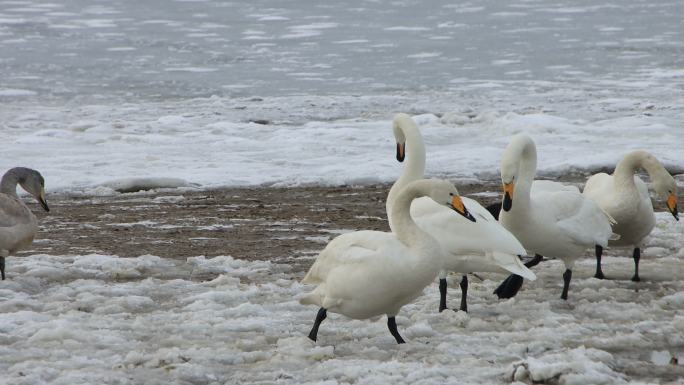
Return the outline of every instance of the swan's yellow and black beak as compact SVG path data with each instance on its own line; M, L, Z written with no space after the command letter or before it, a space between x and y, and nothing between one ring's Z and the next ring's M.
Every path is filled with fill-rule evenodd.
M463 216L467 219L473 222L476 222L476 220L469 212L463 203L461 198L460 197L460 196L455 195L452 199L451 206L453 210L457 212Z
M404 161L405 157L405 143L397 143L396 148L396 157L397 161L402 162Z
M514 190L514 186L513 182L508 182L510 183L504 183L503 185L504 195L502 207L504 211L508 211L511 209L512 205L512 198Z
M46 212L49 212L50 210L45 198L45 194L44 189L41 189L40 196L39 194L38 200L39 202Z
M674 217L677 221L679 220L677 204L677 198L675 194L674 193L670 193L667 200L667 206L670 211Z

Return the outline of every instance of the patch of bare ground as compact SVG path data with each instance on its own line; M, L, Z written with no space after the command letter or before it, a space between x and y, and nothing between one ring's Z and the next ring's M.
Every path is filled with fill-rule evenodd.
M352 230L389 230L385 213L385 199L390 185L362 186L273 188L233 188L199 191L164 191L128 194L106 197L77 197L62 195L52 195L48 197L51 209L49 213L42 212L37 205L30 206L39 217L40 230L31 250L24 250L22 254L37 253L67 255L97 253L131 257L148 254L182 260L188 257L202 255L208 256L229 255L235 258L255 260L267 260L290 264L296 272L310 267L311 261L327 242L341 232ZM484 205L498 200L498 184L459 185L459 191L464 195L488 191L492 193L475 197Z

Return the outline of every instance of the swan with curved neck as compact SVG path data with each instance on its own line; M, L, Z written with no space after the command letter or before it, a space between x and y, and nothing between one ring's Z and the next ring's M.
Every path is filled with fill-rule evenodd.
M319 327L329 311L342 314L355 319L366 319L385 314L388 316L388 328L399 344L404 342L397 330L395 318L400 308L420 295L423 289L435 278L442 263L443 251L436 240L416 225L410 214L411 202L421 197L427 197L445 208L458 211L462 215L468 215L455 187L447 181L435 180L418 180L408 185L397 194L391 217L391 233L375 231L358 231L341 235L331 241L319 255L302 282L317 285L315 289L300 299L300 303L318 305L319 310L309 337L316 342Z
M590 177L585 186L583 193L594 201L618 222L613 227L613 232L620 235L620 239L609 243L612 245L633 247L633 257L635 265L635 269L632 281L640 281L639 272L640 248L645 237L651 232L655 225L655 216L647 185L635 174L640 169L645 169L650 178L657 196L665 201L668 209L675 219L679 220L677 205L677 186L675 180L652 154L642 150L637 150L629 153L618 163L613 174L599 173ZM596 255L597 263L595 277L601 279L605 278L601 266L601 254L598 248Z
M0 273L2 280L5 280L5 258L19 250L30 246L38 229L36 217L17 195L16 190L18 184L36 199L46 211L49 211L44 192L44 179L38 171L22 167L16 167L7 171L0 181Z
M518 134L512 138L503 155L501 169L504 197L499 219L503 226L514 234L527 250L543 256L560 259L564 262L566 269L563 275L564 285L561 298L566 300L575 260L580 257L587 248L596 246L605 247L612 235L610 216L591 200L583 196L577 188L550 181L534 181L537 163L536 145L528 135Z
M467 312L467 273L480 272L512 272L533 280L536 276L521 263L518 255L525 255L525 250L515 237L498 223L485 208L475 201L464 197L463 201L466 208L471 213L471 217L460 216L426 198L416 199L411 206L411 214L421 228L437 239L446 253L446 259L439 275L440 299L440 311L446 310L447 274L450 270L463 274L461 282L462 295L460 309ZM393 122L393 130L397 145L397 159L401 161L407 159L401 175L391 188L387 199L386 206L391 227L393 224L393 210L397 203L397 195L409 183L423 177L425 169L425 148L419 128L407 114L397 114Z

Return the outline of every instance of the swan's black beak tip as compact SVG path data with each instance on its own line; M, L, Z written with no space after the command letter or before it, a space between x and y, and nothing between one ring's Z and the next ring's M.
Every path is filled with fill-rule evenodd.
M678 212L673 212L672 214L676 220L677 221L679 221L679 217Z
M465 217L469 220L473 222L476 222L476 219L468 212L467 211Z
M504 211L508 212L512 207L512 199L508 192L507 191L504 195L504 197L502 207Z
M38 200L42 208L47 212L51 211L50 210L48 205L45 199L41 197Z
M454 210L467 219L472 222L476 222L476 220L468 210L464 208L464 211L462 212L459 210L455 208L454 209Z
M396 158L398 162L403 162L405 158L405 144L399 143L397 143L396 146Z

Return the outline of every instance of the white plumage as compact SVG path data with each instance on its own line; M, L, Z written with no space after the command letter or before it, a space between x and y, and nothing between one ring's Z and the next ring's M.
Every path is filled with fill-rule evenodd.
M550 181L534 181L536 170L536 147L531 138L523 134L514 136L504 152L501 175L505 193L503 207L499 218L500 222L519 239L528 252L563 260L566 268L562 298L567 300L567 293L574 263L588 247L605 247L612 236L611 219L599 206L582 195L577 188Z
M638 169L643 168L647 171L652 182L657 195L667 202L668 208L678 221L677 204L677 186L674 179L654 156L645 151L637 150L629 153L619 162L613 174L599 173L590 177L585 186L583 194L594 201L614 218L617 223L613 225L613 232L621 237L617 240L610 242L612 246L630 246L634 248L635 273L631 280L639 281L638 267L640 256L640 248L645 237L651 232L655 225L655 218L654 211L647 185L635 173ZM601 255L597 252L597 267L595 277L604 278L601 266Z
M396 203L392 210L392 233L373 231L361 231L344 234L332 240L319 255L302 282L318 286L299 301L303 304L316 304L321 309L309 337L315 341L318 328L327 311L343 314L351 318L364 319L386 314L390 330L399 343L403 342L396 329L394 318L402 306L416 298L435 277L442 264L443 252L438 242L415 224L409 214L410 203L416 198L427 196L445 207L457 207L462 205L456 189L448 181L430 180L419 180L408 185L398 194Z
M477 201L464 197L462 202L475 219L474 223L466 218L427 198L416 199L411 206L411 215L419 226L438 240L446 252L443 268L440 272L440 288L441 294L440 311L446 309L446 277L448 270L464 274L475 272L511 272L532 280L536 278L533 272L524 266L518 256L527 254L521 243L508 231L484 208ZM398 150L398 158L403 159L405 154L407 159L401 175L389 192L386 205L389 218L398 192L407 184L412 181L423 177L425 166L425 149L421 133L413 120L407 114L397 114L393 123L393 128ZM467 310L466 294L467 280L464 275L461 310Z

